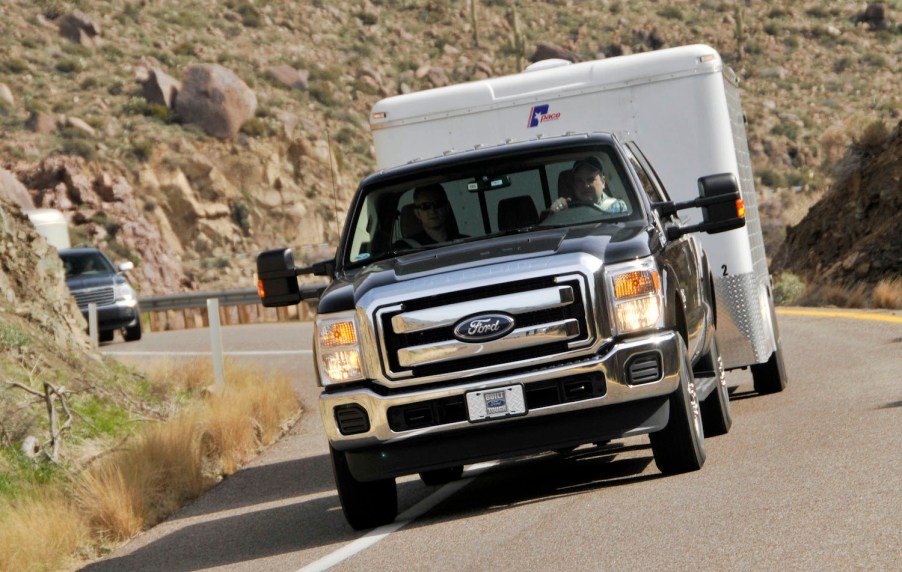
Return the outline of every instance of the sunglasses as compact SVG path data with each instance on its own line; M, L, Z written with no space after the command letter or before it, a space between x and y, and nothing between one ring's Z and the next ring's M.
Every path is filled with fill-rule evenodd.
M435 209L436 210L443 208L449 204L448 201L441 201L427 202L429 201L415 204L415 207L417 210L426 211Z

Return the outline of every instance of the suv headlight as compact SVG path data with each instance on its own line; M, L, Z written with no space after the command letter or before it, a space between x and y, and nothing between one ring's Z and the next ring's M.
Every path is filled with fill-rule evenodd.
M136 294L133 288L127 282L113 285L114 300L118 302L134 302L136 299Z
M607 285L613 332L616 336L650 329L655 329L663 326L663 294L660 277L656 263L649 258L633 262L611 265L606 269Z
M317 319L315 333L321 381L323 385L356 381L364 378L363 362L359 344L357 320L353 312L347 312L327 318Z

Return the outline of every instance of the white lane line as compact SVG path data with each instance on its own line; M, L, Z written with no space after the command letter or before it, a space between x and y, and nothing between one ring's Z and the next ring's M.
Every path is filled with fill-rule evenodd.
M117 356L211 356L211 351L101 351L104 355ZM230 356L268 356L291 355L303 355L312 354L312 350L269 350L267 351L226 351L223 355Z
M360 538L325 556L301 568L297 572L319 572L324 571L361 552L381 541L390 535L424 514L469 484L483 472L498 464L498 460L474 465L466 471L466 477L454 482L447 484L406 511L399 515L393 523L376 528Z

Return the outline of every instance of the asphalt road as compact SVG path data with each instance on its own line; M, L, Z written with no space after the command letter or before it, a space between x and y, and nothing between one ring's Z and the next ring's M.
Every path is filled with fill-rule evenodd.
M326 443L315 406L317 391L312 382L311 324L240 326L225 329L224 347L234 360L249 360L260 369L263 384L274 370L291 375L307 413L289 435L251 464L163 523L124 545L88 570L278 570L415 570L900 570L902 557L902 319L898 314L837 312L809 315L790 308L779 315L791 385L780 395L756 396L747 372L730 372L730 381L741 384L733 397L734 426L729 435L708 439L708 461L700 472L664 478L655 467L646 437L621 440L606 448L583 448L568 456L550 454L468 469L463 480L445 487L427 487L413 476L398 480L400 521L364 536L345 525L333 484ZM158 359L209 359L203 355L162 356L174 352L205 352L210 346L205 330L149 334L139 343L105 345L103 351L142 367Z

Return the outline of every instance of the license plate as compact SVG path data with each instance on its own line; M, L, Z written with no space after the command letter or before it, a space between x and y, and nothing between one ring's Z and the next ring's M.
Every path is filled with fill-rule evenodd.
M526 407L522 385L513 385L497 388L470 392L466 394L469 418L470 421L480 421L527 414Z

